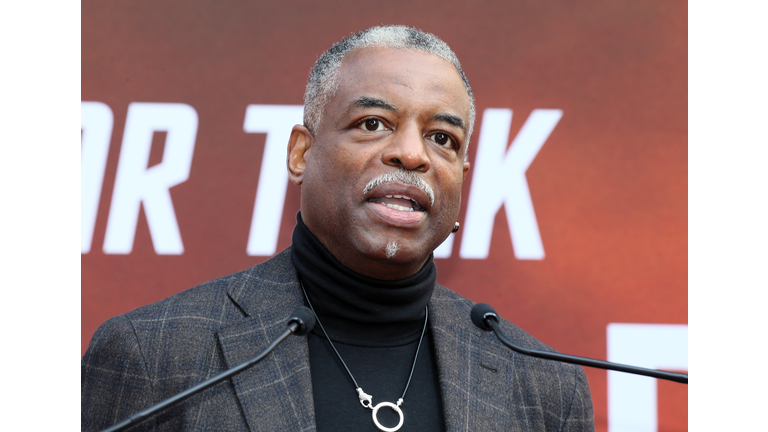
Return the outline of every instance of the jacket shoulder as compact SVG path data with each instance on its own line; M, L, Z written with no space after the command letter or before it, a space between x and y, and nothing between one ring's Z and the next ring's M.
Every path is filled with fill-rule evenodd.
M437 284L433 298L434 302L450 309L452 314L457 317L457 321L460 321L462 326L470 326L478 330L481 330L473 324L471 320L470 313L476 303L441 285ZM506 336L514 342L522 345L527 348L546 351L555 352L555 350L547 345L541 342L518 326L502 317L500 317L500 325ZM501 344L494 336L492 339L495 343ZM493 333L489 331L488 334L493 336Z
M155 328L164 320L190 320L190 324L195 321L223 324L235 312L242 314L237 305L254 296L255 290L270 289L270 286L288 284L295 280L295 274L290 259L290 247L263 263L257 264L247 269L211 280L168 297L164 299L135 309L122 315L126 319L142 328L146 327ZM235 302L235 309L230 310L224 305Z
M259 290L271 290L288 282L294 273L290 263L290 250L286 250L267 261L244 270L206 282L164 299L112 318L97 328L81 361L81 427L85 430L101 430L137 412L228 369L217 343L217 332L248 319L248 314L241 304L258 297ZM184 403L174 410L183 410Z

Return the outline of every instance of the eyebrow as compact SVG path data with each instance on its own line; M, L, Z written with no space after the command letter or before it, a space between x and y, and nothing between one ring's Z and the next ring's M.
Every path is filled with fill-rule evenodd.
M433 116L433 120L438 121L444 122L461 129L466 132L466 126L461 118L457 116L449 114L438 114Z
M364 108L378 108L383 109L389 111L396 111L396 109L393 105L386 101L381 99L363 96L357 99L349 104L352 105Z
M350 103L349 105L364 108L378 108L390 111L397 111L396 107L384 100L372 97L362 96ZM467 128L463 121L460 117L450 114L438 114L432 117L432 120L437 121L444 122L461 129L466 132Z

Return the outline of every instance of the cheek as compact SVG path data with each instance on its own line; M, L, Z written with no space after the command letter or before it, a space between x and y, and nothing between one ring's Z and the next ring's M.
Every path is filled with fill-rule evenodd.
M444 191L445 195L445 199L456 205L460 205L461 199L461 194L463 182L463 170L457 169L451 167L441 172L439 177L441 180L440 186Z
M317 147L312 159L307 163L307 173L310 174L307 181L315 181L314 188L319 191L329 192L335 188L337 184L342 182L342 178L348 170L343 164L343 159L333 152L329 151L327 143Z
M313 182L312 189L313 201L327 212L338 216L347 213L350 207L355 205L362 193L364 185L358 185L361 176L356 167L338 159L328 159L321 165L315 166L313 174L309 180Z

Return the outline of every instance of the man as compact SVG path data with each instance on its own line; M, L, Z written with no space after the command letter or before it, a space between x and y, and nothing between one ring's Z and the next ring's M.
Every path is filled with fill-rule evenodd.
M137 426L134 430L295 430L348 431L593 430L592 406L585 374L580 367L516 355L469 321L471 302L437 284L432 252L457 227L462 183L470 166L465 158L474 120L474 102L471 89L452 50L435 36L403 26L372 28L342 40L327 51L313 67L305 96L305 124L293 127L288 148L288 168L291 181L301 187L301 205L291 247L270 260L245 271L218 279L107 321L97 330L82 363L82 429L99 430L258 355L284 328L292 309L305 303L315 310L320 324L306 338L290 337L260 364ZM503 327L512 340L531 348L550 349L506 321Z

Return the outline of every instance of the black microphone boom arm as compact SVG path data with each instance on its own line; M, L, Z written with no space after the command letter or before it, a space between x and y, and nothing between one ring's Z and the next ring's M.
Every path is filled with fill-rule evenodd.
M506 346L514 351L526 355L546 359L587 366L647 376L659 379L663 379L681 383L688 384L688 375L684 374L644 368L594 359L552 352L529 349L518 346L511 342L503 333L500 328L498 321L498 316L492 308L486 304L478 304L473 307L471 314L472 321L481 329L487 331L492 330L500 341Z
M204 390L225 380L251 367L265 358L276 347L291 334L306 335L314 326L316 318L311 310L304 306L299 306L292 314L288 322L288 328L271 343L262 353L250 360L205 381L132 416L123 421L103 430L102 432L116 432L121 431L142 421L149 417L181 402Z

